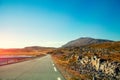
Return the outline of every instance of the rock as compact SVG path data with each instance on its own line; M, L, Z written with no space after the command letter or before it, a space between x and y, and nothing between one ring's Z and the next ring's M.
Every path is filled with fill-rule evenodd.
M106 61L108 60L101 59L96 56L94 56L90 58L89 58L86 56L85 55L82 59L81 56L77 58L79 59L77 59L79 63L79 65L77 66L80 66L75 68L80 68L75 70L80 70L78 71L82 74L88 74L94 76L96 75L96 78L101 79L105 78L103 79L115 80L120 79L120 65L119 67L120 63L112 62ZM73 69L73 66L72 67Z

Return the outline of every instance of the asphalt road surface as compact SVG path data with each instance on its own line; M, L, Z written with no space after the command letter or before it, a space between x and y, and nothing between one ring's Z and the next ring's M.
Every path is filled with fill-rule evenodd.
M38 58L31 60L27 61L13 64L2 66L0 66L0 80L65 80L64 78L55 66L52 60L50 55L45 56L40 58Z

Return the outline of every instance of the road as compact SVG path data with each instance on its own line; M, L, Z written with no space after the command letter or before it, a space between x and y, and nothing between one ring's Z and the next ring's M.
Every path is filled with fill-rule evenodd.
M0 80L65 80L64 78L55 66L50 55L46 55L46 56L39 58L38 58L31 60L18 63L8 65L2 66L0 66Z

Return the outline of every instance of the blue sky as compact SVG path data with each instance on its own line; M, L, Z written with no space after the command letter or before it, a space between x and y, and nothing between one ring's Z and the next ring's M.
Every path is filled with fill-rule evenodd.
M0 0L0 48L17 48L21 47L38 45L39 46L47 46L58 47L68 42L68 41L76 39L82 37L89 37L107 39L119 41L120 39L120 2L119 0Z

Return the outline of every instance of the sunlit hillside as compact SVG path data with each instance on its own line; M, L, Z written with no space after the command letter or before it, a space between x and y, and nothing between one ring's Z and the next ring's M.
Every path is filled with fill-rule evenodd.
M53 50L55 48L51 48L39 47L24 47L26 48L16 49L0 49L0 54L1 56L10 55L8 56L13 55L17 55L15 56L19 55L23 55L34 56L39 56L40 54L44 54L48 53L48 52Z
M119 51L120 49L120 41L116 42L107 42L103 44L95 44L89 45L89 47L96 48L100 48L104 49L115 50Z
M50 53L54 56L53 57L58 65L59 65L69 73L68 75L73 75L75 76L70 78L74 80L79 80L79 78L86 80L87 79L92 79L94 77L98 78L96 79L100 79L104 78L106 80L107 78L112 79L113 79L113 75L111 74L116 74L115 79L118 80L119 77L116 76L119 76L118 73L119 70L115 70L120 68L119 64L120 62L120 42L107 42L105 43L98 44L94 44L78 47L61 48L60 48ZM102 69L103 70L100 75L99 71L101 69L100 65L101 66L107 66L103 68ZM110 69L112 72L112 69L114 73L110 74L109 73ZM100 69L98 70L95 68L98 64L99 66L99 67L96 68ZM108 72L104 72L104 70L108 70ZM64 73L66 73L67 72L61 71ZM94 65L94 66L91 65L95 64ZM98 76L93 76L96 75ZM95 74L93 75L91 74ZM102 74L102 78L101 76ZM117 68L114 68L115 67Z

